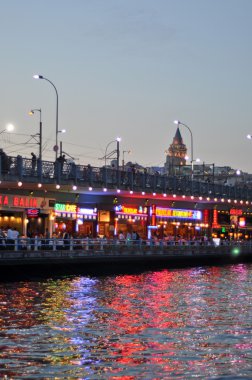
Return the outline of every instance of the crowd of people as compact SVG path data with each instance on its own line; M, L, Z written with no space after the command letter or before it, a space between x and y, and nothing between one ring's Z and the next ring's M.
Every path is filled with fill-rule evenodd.
M64 231L57 231L50 234L48 228L46 228L44 233L38 232L32 233L28 232L26 236L18 232L17 228L8 226L6 228L2 227L0 229L0 249L8 249L12 250L27 249L71 249L90 249L108 244L124 246L138 245L159 246L185 246L192 245L199 246L216 245L215 239L207 236L193 236L189 238L186 238L180 235L166 235L161 238L161 237L154 233L148 239L146 236L142 236L136 231L129 232L119 230L117 235L109 236L100 236L94 237L91 235L86 235ZM219 240L218 244L223 245L230 244L229 240L217 239Z
M15 242L18 238L19 236L19 232L16 227L12 227L8 226L5 228L2 226L1 225L0 232L0 248L4 248L7 246L11 248L14 247Z

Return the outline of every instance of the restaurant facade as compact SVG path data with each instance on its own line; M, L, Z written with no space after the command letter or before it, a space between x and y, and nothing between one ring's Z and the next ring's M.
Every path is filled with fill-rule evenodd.
M252 214L246 208L235 205L212 204L187 200L181 202L161 199L146 199L131 195L127 197L114 197L106 194L98 196L90 194L81 194L77 197L73 194L60 193L55 191L48 195L36 197L32 194L28 195L20 193L16 194L13 192L0 194L0 226L4 231L9 227L17 228L20 235L30 236L36 234L44 234L47 228L51 235L57 236L65 232L73 236L84 236L95 237L99 236L116 237L121 231L125 235L136 231L141 238L149 238L155 236L162 238L169 236L182 237L186 239L199 238L205 236L213 236L230 239L252 239Z
M17 229L20 235L29 236L33 234L43 234L46 228L50 228L50 215L51 211L49 205L49 200L45 198L21 195L11 194L0 194L0 224L1 230L6 231L9 227L12 228Z

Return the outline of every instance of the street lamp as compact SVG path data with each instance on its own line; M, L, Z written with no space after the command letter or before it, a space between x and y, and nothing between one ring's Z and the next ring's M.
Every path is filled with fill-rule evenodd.
M47 78L41 75L36 74L32 76L34 77L32 78L37 79L43 79L50 83L53 87L55 91L56 95L56 139L54 148L56 157L57 160L58 152L58 118L58 92L56 87L52 81L51 81Z
M178 125L178 127L181 125L185 127L189 130L191 138L191 163L192 179L193 177L193 161L194 163L193 154L193 135L191 130L189 126L183 123L178 120L176 120L175 119L174 124Z
M12 124L7 124L6 128L1 131L0 130L0 134L4 133L5 132L12 132L14 129L14 125Z
M104 160L105 158L105 167L106 169L107 162L107 158L112 158L113 154L116 153L117 169L119 169L119 161L120 151L119 144L121 140L121 138L119 137L114 140L110 141L107 145L105 151ZM110 145L115 142L117 143L117 145L116 150L114 150L108 154L107 155L107 151Z
M119 170L119 163L120 149L119 144L121 140L121 138L117 138L117 170Z
M39 158L42 162L42 114L41 109L32 109L29 113L29 115L34 115L35 112L39 112L40 114L39 131Z
M124 155L125 153L129 154L132 152L129 150L123 150L123 154L122 165L122 170L124 170L124 163L125 163L124 159Z

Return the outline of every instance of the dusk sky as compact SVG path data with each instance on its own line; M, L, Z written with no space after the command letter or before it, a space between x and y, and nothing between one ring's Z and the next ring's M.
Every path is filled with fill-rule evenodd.
M206 163L214 163L219 166L228 166L252 173L252 141L245 137L252 132L252 51L251 47L252 27L252 0L44 0L1 0L0 5L1 14L0 33L1 38L0 135L0 145L9 154L15 156L19 154L30 158L32 150L38 155L38 146L30 136L39 132L39 112L29 117L28 112L32 109L41 109L43 126L43 159L52 160L56 157L53 148L55 144L56 94L54 88L46 80L33 80L33 74L40 74L52 81L58 90L59 98L59 130L66 129L66 134L58 133L63 145L63 151L75 158L76 163L101 166L104 162L98 159L103 157L108 143L121 136L121 160L123 151L131 150L131 154L125 153L125 161L136 162L144 166L163 166L168 148L171 143L177 128L173 122L176 118L189 126L193 134L194 158L199 158ZM181 125L181 134L190 154L190 132ZM15 125L14 133L3 132L9 122Z

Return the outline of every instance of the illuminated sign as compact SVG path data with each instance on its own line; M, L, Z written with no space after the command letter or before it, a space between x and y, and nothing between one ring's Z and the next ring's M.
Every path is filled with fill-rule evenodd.
M137 208L122 206L122 212L123 212L127 214L138 214L138 210Z
M55 211L59 212L76 213L77 211L77 205L75 204L67 204L55 203L54 207Z
M218 219L218 213L216 209L214 209L213 212L213 217L212 228L219 228Z
M142 215L146 215L147 213L147 208L145 207L139 206L139 208L135 207L137 206L118 205L116 206L115 207L115 211L118 213L133 215L137 215L141 214Z
M0 195L0 205L8 206L9 204L9 199L7 195Z
M110 222L110 212L108 211L100 210L99 213L99 221L102 222Z
M0 206L9 206L27 208L37 208L38 204L38 199L36 198L21 196L4 195L0 195Z
M41 209L33 208L32 209L28 209L26 210L27 216L28 217L32 218L37 217L38 217L40 210Z
M156 205L153 204L150 209L151 223L152 227L154 225L156 225L156 218L157 214L156 212L157 208Z
M203 212L203 223L208 224L209 220L209 210L207 209L206 208Z
M243 212L242 209L230 209L230 215L233 215L238 216L242 215Z
M239 220L239 226L241 227L245 227L246 223L246 221L245 217L240 217Z
M156 215L157 217L172 218L191 219L195 219L198 220L202 219L202 212L198 210L189 210L175 209L163 208L157 207L156 210Z
M92 215L96 215L96 213L94 209L82 208L77 208L77 213L79 214Z

